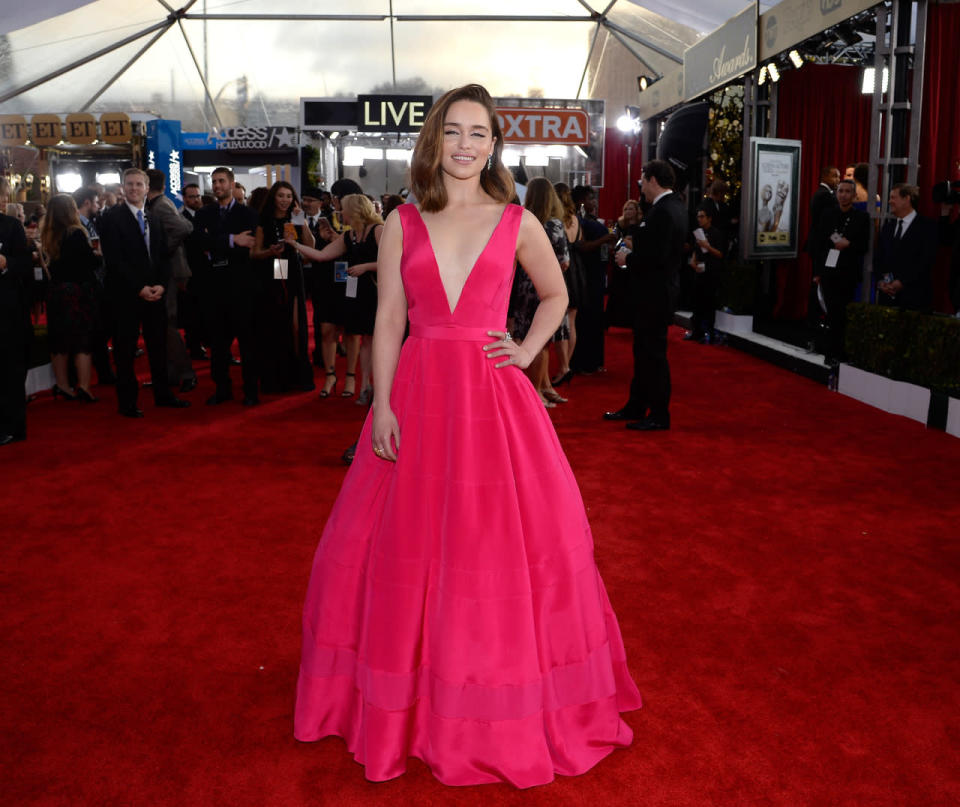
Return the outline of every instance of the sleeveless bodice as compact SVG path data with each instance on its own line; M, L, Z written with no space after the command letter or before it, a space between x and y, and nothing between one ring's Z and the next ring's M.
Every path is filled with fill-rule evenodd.
M401 262L401 275L407 302L412 335L434 328L455 329L460 333L475 332L477 338L489 341L486 330L504 328L512 280L518 231L523 209L513 204L507 206L467 278L455 307L451 312L427 228L417 208L412 205L402 205L398 209L403 230L403 252Z

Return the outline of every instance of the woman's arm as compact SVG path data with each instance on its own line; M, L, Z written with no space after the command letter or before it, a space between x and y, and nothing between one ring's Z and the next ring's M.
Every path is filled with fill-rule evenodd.
M307 246L294 240L288 240L287 243L294 247L295 250L312 261L317 262L322 262L334 260L340 257L346 253L346 245L345 240L347 236L345 232L321 250L317 250L311 246Z
M307 223L300 226L301 237L301 241L307 248L314 248L316 242L313 233Z
M378 262L378 299L372 355L374 386L372 434L373 446L381 448L386 458L395 461L400 444L399 425L390 405L390 397L407 320L407 302L401 279L400 266L403 243L403 235L399 211L391 212L382 231L382 239L378 238L379 247Z
M533 214L524 210L517 242L517 257L530 278L540 298L531 326L521 348L522 355L517 357L514 363L525 369L538 354L559 326L568 307L568 297L562 274L552 247L543 227ZM489 355L507 355L495 350Z
M257 260L265 259L276 255L270 247L264 248L264 231L261 226L257 226L255 233L255 242L250 251L250 258Z

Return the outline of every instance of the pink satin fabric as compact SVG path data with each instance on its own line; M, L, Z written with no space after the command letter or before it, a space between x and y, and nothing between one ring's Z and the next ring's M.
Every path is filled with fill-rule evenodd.
M451 314L424 222L413 205L399 207L404 239L401 270L412 325L399 360L390 402L400 424L402 444L395 464L372 454L370 416L364 425L355 457L317 548L303 615L303 644L295 717L295 737L306 742L330 735L342 736L371 781L382 781L404 773L407 756L419 756L446 785L467 785L503 781L525 788L586 771L615 748L631 744L632 734L619 712L641 707L640 695L628 672L621 634L594 561L592 539L580 493L547 414L531 384L517 367L496 369L481 348L504 328L521 207L508 206L470 275Z

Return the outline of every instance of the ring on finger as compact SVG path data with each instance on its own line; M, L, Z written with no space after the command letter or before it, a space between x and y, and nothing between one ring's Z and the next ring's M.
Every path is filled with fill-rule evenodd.
M513 341L513 338L509 331L505 331L504 336L502 341L506 342L510 342Z

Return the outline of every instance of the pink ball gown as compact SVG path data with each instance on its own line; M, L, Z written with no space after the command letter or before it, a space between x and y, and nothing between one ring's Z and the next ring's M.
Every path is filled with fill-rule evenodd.
M410 334L401 351L390 400L402 431L397 463L379 459L371 450L372 417L368 416L357 449L316 551L303 614L303 642L295 714L295 738L306 742L338 734L372 781L383 781L403 774L408 756L421 758L443 784L467 785L504 781L522 788L548 783L556 776L582 774L617 747L630 745L633 734L619 713L641 707L641 699L628 671L622 637L594 560L593 541L578 487L548 416L529 380L518 367L496 369L481 348L505 322L522 207L508 205L472 270L452 313L423 218L412 204L399 207L403 236L401 275L408 303Z

